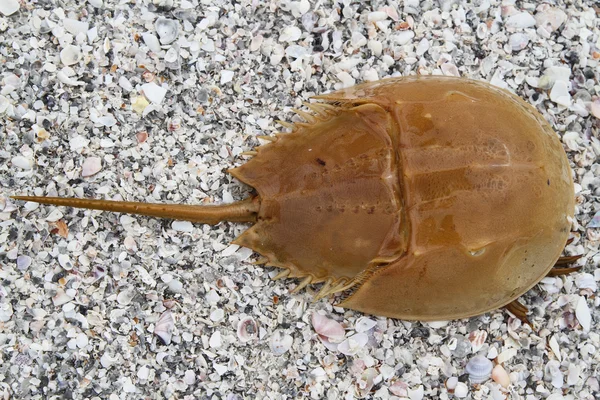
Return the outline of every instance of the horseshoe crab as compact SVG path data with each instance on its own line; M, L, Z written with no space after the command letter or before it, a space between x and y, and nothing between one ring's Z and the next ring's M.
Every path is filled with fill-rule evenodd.
M557 135L535 109L515 95L483 82L459 78L423 77L390 78L315 97L321 102L305 104L311 112L295 110L307 122L282 125L290 127L292 132L264 138L273 142L256 147L247 163L227 171L256 190L256 195L232 204L207 206L152 204L99 200L14 196L18 199L56 205L112 211L214 224L224 220L255 223L233 242L261 254L260 263L282 269L276 278L300 278L294 292L310 284L324 283L316 299L342 292L340 306L371 314L409 320L443 320L471 317L505 306L523 320L528 310L516 300L548 274L569 273L577 268L552 268L573 261L578 257L560 257L569 235L574 209L574 190L569 162Z

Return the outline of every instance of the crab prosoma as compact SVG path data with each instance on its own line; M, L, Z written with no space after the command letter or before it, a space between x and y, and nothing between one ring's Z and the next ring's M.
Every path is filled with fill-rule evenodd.
M316 299L342 292L340 306L380 316L414 320L443 320L470 317L503 307L525 321L528 310L516 300L547 275L572 272L578 268L552 269L555 264L573 263L578 257L560 257L568 238L574 210L574 189L568 160L557 136L537 111L516 96L483 82L447 77L414 77L389 79L360 85L316 98L322 102L306 104L310 112L296 111L307 122L286 124L292 131L265 138L270 142L248 153L253 158L228 172L257 191L255 196L233 204L208 206L151 204L78 199L14 196L18 199L50 204L122 212L212 224L225 220L255 223L233 242L259 253L259 264L281 268L277 278L298 278L294 293L310 284L323 283Z

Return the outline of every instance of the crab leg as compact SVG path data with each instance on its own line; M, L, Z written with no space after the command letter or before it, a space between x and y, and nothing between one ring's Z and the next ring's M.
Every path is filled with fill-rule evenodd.
M521 320L522 322L532 326L532 325L527 316L528 311L529 311L527 307L522 304L517 300L514 301L506 305L504 308L511 313L517 318Z

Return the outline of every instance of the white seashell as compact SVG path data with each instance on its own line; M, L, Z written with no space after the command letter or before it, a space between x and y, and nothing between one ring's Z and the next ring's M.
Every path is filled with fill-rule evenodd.
M544 371L544 375L546 380L551 382L552 385L556 388L562 388L564 383L563 374L560 369L560 362L556 360L550 360L546 365Z
M552 32L560 28L560 26L566 22L567 16L565 12L559 8L555 7L549 7L545 9L536 13L535 18L537 26L543 28L548 32Z
M115 125L116 125L117 121L113 115L109 114L97 118L96 122L106 127L111 127Z
M9 16L13 14L19 10L20 6L20 4L18 0L3 0L1 1L0 2L0 13L4 15L5 16Z
M87 177L92 176L99 172L102 168L102 163L100 157L87 157L83 163L82 168L81 177Z
M70 33L74 36L76 36L81 33L86 33L89 29L89 23L69 18L65 18L63 21L63 25L66 31Z
M565 107L569 107L572 103L572 99L569 92L568 83L562 80L557 80L552 87L550 94L550 99L554 102Z
M144 42L152 52L157 53L158 53L162 50L159 39L153 34L148 32L142 34L142 39L143 37Z
M529 28L535 26L536 22L535 18L527 12L522 12L520 13L514 14L508 17L506 21L506 26L510 28Z
M414 32L410 30L405 30L407 31L402 31L398 32L395 36L393 36L394 41L399 45L403 45L407 44L412 41L413 37L415 36Z
M222 345L222 340L220 331L216 330L211 336L209 339L209 346L214 349L219 349Z
M424 54L429 50L430 44L428 39L427 38L423 38L418 44L416 48L416 53L418 56L422 56Z
M591 322L592 320L590 310L585 297L580 296L577 304L575 314L577 319L582 327L584 332L588 332L591 327Z
M181 293L183 290L183 284L180 280L176 279L174 279L167 284L167 285L170 291L171 291L174 293Z
M294 1L289 3L290 12L296 17L296 18L301 17L307 13L310 9L310 2L307 0L301 0L299 1Z
M493 369L491 373L491 377L493 381L499 384L503 387L506 388L510 385L511 381L509 375L506 370L501 366L503 365L497 364Z
M558 361L562 361L562 358L560 352L560 348L556 339L555 335L553 335L550 339L548 343L550 348L558 360Z
M591 114L600 119L600 98L597 98L591 102L590 107ZM600 221L598 221L597 226L592 226L595 227L600 227Z
M567 381L567 385L572 386L576 385L580 378L581 368L578 366L572 363L570 363L568 368Z
M105 351L101 357L100 360L101 365L106 369L108 369L119 360L119 356L118 354L113 357L107 352Z
M26 255L22 255L17 257L16 264L17 262L17 267L20 271L24 271L28 269L32 262L32 258Z
M64 269L69 271L73 269L73 265L71 262L70 257L66 254L59 254L57 258L58 258L59 265Z
M514 348L510 348L506 350L499 354L496 361L500 364L502 364L506 362L512 358L517 355L518 351Z
M369 51L370 49L374 56L380 56L382 53L383 47L383 43L382 45L381 41L375 40L369 40L368 45Z
M192 370L186 370L186 373L185 371L184 376L183 381L189 386L193 385L196 381L196 375L194 371Z
M59 288L56 294L53 298L53 304L56 306L60 306L67 303L72 300L73 300L73 297L67 294L64 290Z
M410 400L422 400L424 396L424 387L423 385L419 385L416 389L413 390L409 388L408 391L408 396Z
M213 311L212 311L210 315L210 319L215 322L221 321L224 317L225 314L223 310L224 309L218 308Z
M449 62L445 62L447 63L442 64L440 68L443 74L447 76L453 76L460 77L460 74L456 66L456 65L453 64Z
M222 85L228 83L232 81L234 76L234 71L227 70L223 70L221 71L220 82Z
M131 304L131 302L135 296L136 292L132 289L125 289L120 292L117 296L117 302L121 305L125 306Z
M359 398L363 398L369 394L374 385L374 381L378 374L377 370L374 368L369 368L363 371L363 372L357 380L355 385L356 393Z
M454 396L458 398L465 398L468 394L469 390L468 386L464 383L462 382L458 382L454 390Z
M469 379L471 383L482 383L486 381L490 376L493 368L493 364L490 360L483 356L478 355L470 359L465 368L466 371L469 375Z
M285 48L285 55L287 56L295 59L304 57L305 55L309 53L309 49L305 47L298 45L291 45Z
M472 347L472 351L473 353L477 353L481 348L485 342L488 336L487 331L481 330L477 330L470 333L468 338L471 343Z
M177 62L179 58L179 53L176 48L171 47L166 53L164 57L165 62L170 63L172 64Z
M360 333L369 331L377 325L377 322L369 318L365 317L360 317L356 322L354 327L355 331Z
M12 166L25 170L31 170L33 167L34 163L32 159L22 156L16 156L11 159Z
M179 32L179 25L178 21L160 17L155 23L155 29L160 39L160 43L164 45L170 44L176 40L178 36Z
M68 45L63 49L61 50L60 55L60 59L63 64L67 66L73 65L79 62L81 58L81 51L79 47L74 45Z
M0 322L6 322L10 320L13 314L13 309L11 303L5 302L7 303L0 303Z
M172 331L174 327L174 319L172 315L171 311L165 311L160 317L156 323L153 333L161 339L165 345L170 345L172 336Z
M367 344L368 340L368 335L364 333L357 333L352 336L341 342L338 346L338 351L345 355L350 356L354 355L360 351Z
M168 90L160 86L153 82L142 84L142 90L146 98L151 102L156 104L160 104L163 100L166 95L167 91Z
M510 35L509 39L508 44L509 47L512 52L518 52L526 48L529 42L529 38L527 34L522 33L518 32L520 33L515 33L511 35Z
M264 37L261 35L257 35L252 38L250 46L250 51L256 51L260 49L264 40Z
M214 290L212 289L206 294L205 298L207 302L211 305L215 305L220 301L220 297L218 293Z
M488 29L487 24L483 23L481 23L477 26L476 33L477 37L480 39L484 39L488 34Z
M366 37L359 32L353 32L352 36L351 37L351 46L355 48L359 48L365 46L368 42Z
M258 335L258 327L256 321L251 317L246 317L239 321L237 329L237 335L239 339L242 343L246 343L253 340L257 339Z
M445 383L446 388L450 391L454 391L458 383L458 378L453 376L453 377L448 378Z
M567 82L570 80L571 73L571 69L567 67L557 66L553 66L548 68L544 72L544 76L549 77L553 82L557 80L561 80Z
M171 225L172 229L179 232L193 232L194 227L192 223L188 221L173 221Z
M148 379L150 373L150 369L146 366L148 365L144 365L138 370L137 375L137 376L140 380L144 380Z
M376 22L385 20L388 18L388 14L384 11L376 11L374 12L370 12L367 17L369 22Z
M275 355L281 355L286 353L291 347L293 343L293 338L289 335L279 330L275 331L271 337L269 344L272 351Z
M582 274L578 275L575 281L576 284L579 289L588 289L594 292L597 290L597 284L595 279L593 275L588 273L580 273Z
M280 34L279 38L279 42L294 42L300 39L302 34L301 30L296 26L288 26L283 29Z
M330 342L334 343L338 343L344 340L345 334L345 330L341 324L336 321L316 312L314 312L311 317L312 323L314 329L317 334L326 338Z
M407 397L408 397L408 386L405 382L398 380L388 387L388 390L394 395L402 398Z

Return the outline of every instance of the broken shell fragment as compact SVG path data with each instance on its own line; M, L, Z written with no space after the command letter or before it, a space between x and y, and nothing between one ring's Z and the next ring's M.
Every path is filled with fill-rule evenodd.
M246 317L239 321L237 331L237 335L241 342L245 343L255 339L258 337L258 326L255 320L251 317Z
M355 326L355 331L360 333L369 331L377 325L377 322L369 318L365 317L361 317L356 321Z
M172 331L174 327L174 319L172 315L171 311L165 311L160 317L156 323L154 330L154 334L162 340L165 345L170 345L172 336Z
M360 351L368 342L368 335L364 333L358 333L350 337L345 340L338 345L338 351L345 355L349 356L354 355Z
M179 32L179 24L177 21L161 17L156 20L155 24L155 28L159 38L161 44L165 45L169 44L173 42L177 39Z
M273 334L270 340L270 347L272 351L275 355L281 355L287 352L291 347L293 343L293 338L289 335L281 331L277 331L273 333Z
M509 375L506 370L501 366L503 365L497 364L493 369L491 375L492 380L500 385L505 388L507 388L510 384L510 379Z
M312 314L312 323L313 327L318 335L326 338L329 342L338 343L344 339L345 335L345 329L338 322L323 315L316 312Z

